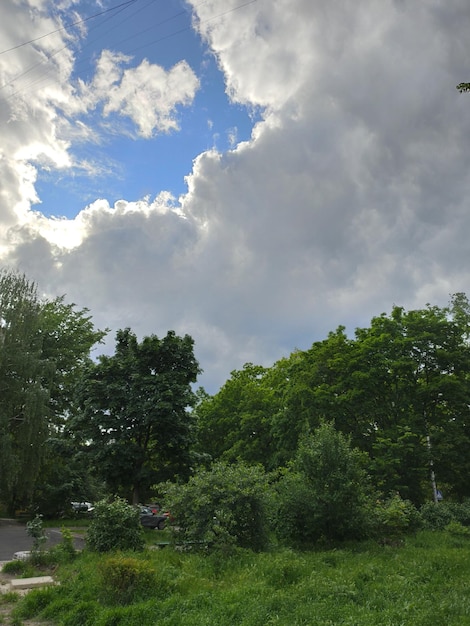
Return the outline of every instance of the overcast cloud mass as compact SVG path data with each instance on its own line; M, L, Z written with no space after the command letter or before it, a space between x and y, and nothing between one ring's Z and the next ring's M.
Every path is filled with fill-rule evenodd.
M395 304L410 308L447 304L450 293L470 291L470 95L460 95L454 86L470 79L470 6L467 0L258 0L241 7L242 0L191 1L192 23L208 56L215 55L231 101L258 112L249 141L233 138L232 149L208 148L187 164L187 192L176 199L166 188L154 188L149 196L123 198L118 201L100 195L72 216L51 218L38 193L37 178L46 171L59 189L63 172L78 172L84 185L98 175L106 177L106 164L92 157L77 159L75 146L102 146L110 132L133 142L149 142L158 135L184 132L180 111L191 108L201 85L197 67L184 57L171 67L115 49L102 49L91 72L80 73L80 42L87 42L87 22L60 31L67 10L68 22L80 20L79 4L73 0L11 0L2 7L1 33L2 51L56 30L54 34L0 55L0 264L26 273L48 297L66 293L66 300L89 308L98 327L110 327L109 350L113 348L115 330L129 326L138 334L165 334L168 329L194 336L197 356L204 371L199 381L212 393L247 361L268 365L297 348L306 348L342 323L350 333ZM114 1L95 5L96 11L118 3ZM18 80L27 71L28 87Z

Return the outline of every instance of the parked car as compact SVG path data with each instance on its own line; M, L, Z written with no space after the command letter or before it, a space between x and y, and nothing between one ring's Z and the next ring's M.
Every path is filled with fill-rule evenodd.
M160 511L160 505L156 503L151 503L153 504L144 504L143 506L151 510L154 515L159 513Z
M80 513L84 512L87 513L93 510L93 506L90 502L82 501L84 502L72 501L71 504L72 510L76 513Z
M148 528L162 530L164 529L168 518L168 514L164 513L154 513L150 508L145 506L140 506L140 522L143 527Z

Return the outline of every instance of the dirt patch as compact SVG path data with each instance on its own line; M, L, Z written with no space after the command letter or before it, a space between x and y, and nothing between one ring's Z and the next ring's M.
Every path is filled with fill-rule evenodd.
M0 624L7 626L13 623L12 618L12 613L17 603L15 600L4 604L0 602ZM3 566L6 562L0 562L0 595L11 592L10 585L10 581L17 578L17 576L3 572ZM32 620L22 620L23 626L49 626L53 623L44 621ZM15 591L18 596L23 596L31 590L26 589Z

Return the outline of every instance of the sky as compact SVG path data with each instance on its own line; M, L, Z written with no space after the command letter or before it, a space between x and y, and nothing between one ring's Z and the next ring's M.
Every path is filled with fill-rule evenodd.
M116 330L129 326L139 338L172 330L195 338L195 353L203 372L198 381L212 394L246 361L268 366L297 349L306 349L342 324L352 336L356 327L368 327L371 318L398 305L408 309L447 305L451 294L470 291L470 94L459 94L456 84L470 80L470 6L466 0L339 0L10 0L2 3L0 27L0 266L24 272L47 298L65 294L66 301L89 309L96 327L110 329L106 344L95 353L113 353Z

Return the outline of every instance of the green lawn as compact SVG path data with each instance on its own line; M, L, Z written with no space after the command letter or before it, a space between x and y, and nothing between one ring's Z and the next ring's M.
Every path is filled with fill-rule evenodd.
M14 610L17 622L34 617L65 626L116 626L120 625L151 626L195 626L342 625L470 626L470 539L443 532L420 532L415 537L407 538L401 547L381 546L371 541L332 549L304 552L280 550L259 554L243 551L229 557L188 553L168 548L124 556L139 559L139 573L152 569L155 578L150 585L147 576L144 587L130 578L118 580L124 591L135 590L133 603L118 605L129 595L112 593L101 572L102 565L110 556L100 556L84 552L73 563L61 566L54 575L61 583L60 587L32 592L18 603Z

